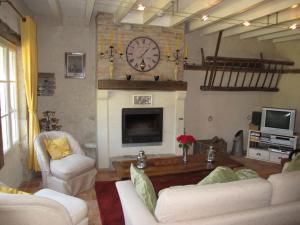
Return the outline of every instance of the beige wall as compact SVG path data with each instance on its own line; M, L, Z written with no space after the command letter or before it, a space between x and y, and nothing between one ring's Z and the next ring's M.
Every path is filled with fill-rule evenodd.
M116 59L114 63L114 79L125 79L125 74L131 74L135 80L153 80L153 75L159 75L161 80L173 80L174 63L166 62L166 48L167 46L171 47L173 51L175 51L176 41L176 35L182 39L180 43L182 49L184 44L184 29L183 25L170 28L162 28L154 26L128 25L113 25L112 14L106 14L100 13L97 17L97 75L99 79L109 79L108 67L109 63L108 59L102 59L99 57L101 50L101 41L105 38L105 49L107 50L109 46L109 41L110 33L113 32L114 36L115 48L118 48L119 38L121 34L123 40L124 52L125 52L127 46L131 40L137 37L148 37L154 40L158 45L160 49L160 60L157 66L152 70L148 72L139 72L133 69L127 62L125 55L123 60ZM180 70L179 77L181 78L182 74L182 70Z
M299 133L300 131L300 74L284 74L279 84L280 92L274 94L272 100L272 104L277 107L286 108L291 108L297 110L297 116L296 120L295 131ZM295 62L295 67L300 68L300 40L295 41L280 43L276 44L276 48L282 57L288 60Z
M56 111L56 115L60 120L62 126L62 130L69 132L82 144L89 142L95 142L96 136L96 99L95 76L95 37L96 39L94 19L89 27L65 21L64 25L59 25L52 23L46 17L36 17L37 24L38 54L39 59L38 72L46 72L55 73L56 83L56 88L54 96L40 96L38 99L38 112L40 118L42 112L48 110ZM65 69L65 52L81 52L86 53L86 79L67 79L64 77Z
M200 88L204 81L205 71L184 71L184 78L188 83L188 90L185 111L185 125L187 132L191 133L199 139L205 139L217 136L224 138L228 143L228 149L231 149L233 137L238 130L242 130L247 131L251 112L256 110L260 110L262 106L267 106L271 104L274 94L263 92L229 92L201 91ZM255 40L240 40L238 36L231 38L223 38L220 47L219 56L238 57L259 57L259 53L263 52L265 58L276 58L276 52L273 44L269 42L258 42ZM198 31L186 34L186 40L190 49L189 63L201 63L201 56L200 47L204 48L205 56L214 55L215 48L217 41L217 34L203 37L200 37ZM208 120L210 115L214 119L211 121ZM247 136L246 131L243 136Z

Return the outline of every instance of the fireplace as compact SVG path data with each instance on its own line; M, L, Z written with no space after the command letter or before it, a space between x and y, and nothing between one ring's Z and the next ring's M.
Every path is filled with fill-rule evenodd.
M122 108L122 144L137 143L162 142L163 124L163 108Z

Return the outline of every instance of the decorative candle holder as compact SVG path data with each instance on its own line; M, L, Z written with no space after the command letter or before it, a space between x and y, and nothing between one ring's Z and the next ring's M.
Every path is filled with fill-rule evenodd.
M172 54L167 55L167 62L171 62L175 63L174 74L174 80L178 80L179 65L181 64L183 65L187 63L187 58L188 60L187 54L187 48L185 53L183 53L179 50L181 49L176 49L174 53L171 55Z

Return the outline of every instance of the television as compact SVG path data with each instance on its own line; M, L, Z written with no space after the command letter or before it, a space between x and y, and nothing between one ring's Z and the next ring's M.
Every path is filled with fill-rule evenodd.
M264 133L274 134L278 135L289 136L293 136L296 116L296 110L292 109L288 109L270 108L265 107L262 109L261 128L261 132Z

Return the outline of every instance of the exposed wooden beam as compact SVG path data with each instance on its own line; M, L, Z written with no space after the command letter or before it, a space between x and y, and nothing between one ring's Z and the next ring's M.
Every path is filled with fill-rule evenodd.
M48 3L50 7L52 13L55 18L60 22L62 22L62 20L63 18L60 4L58 0L48 0Z
M85 21L86 25L89 25L90 23L93 12L94 7L95 3L95 0L86 0L85 11Z
M182 15L176 16L172 16L170 24L170 26L174 26L182 23L186 21L187 20L192 18L202 11L204 11L220 3L223 0L195 0L190 4L186 6L183 10L183 11Z
M258 38L259 41L261 41L273 39L284 37L291 36L293 35L300 34L300 30L289 30L287 31L279 32L272 34L266 35L259 37Z
M266 16L262 18L252 21L251 22L251 26L247 26L239 25L224 31L224 37L227 37L244 33L256 30L267 27L271 25L274 25L278 23L284 23L293 20L300 19L300 7L297 7L297 8L285 10L279 13L278 14L278 20L277 22L276 14L273 14L269 16Z
M251 21L261 17L269 15L286 9L290 7L295 4L299 4L300 0L291 0L287 1L277 0L273 0L271 1L266 1L266 3L261 4L254 8L246 11L235 16L228 18L228 21L222 21L205 28L202 30L202 34L208 34L220 31L221 30L225 30L232 27L236 26L239 22L237 21L241 21L240 24L244 21ZM197 28L197 25L196 27L193 28Z
M130 11L133 7L134 6L135 6L138 1L139 0L129 0L123 3L119 3L121 4L117 10L116 11L114 15L114 22L117 23L121 22L121 21Z
M145 9L143 13L143 24L148 24L154 20L157 16L157 13L162 10L162 11L167 9L170 5L172 2L172 0L156 0L152 3L151 7Z
M205 14L210 15L209 20L205 21L201 19L196 20L189 23L189 31L192 31L203 27L213 23L221 19L222 18L228 17L241 12L255 5L264 1L265 0L248 0L238 1L224 0L219 4L212 8L206 11Z
M273 43L277 43L290 41L299 40L300 38L300 34L296 35L290 36L287 37L279 38L273 40Z

